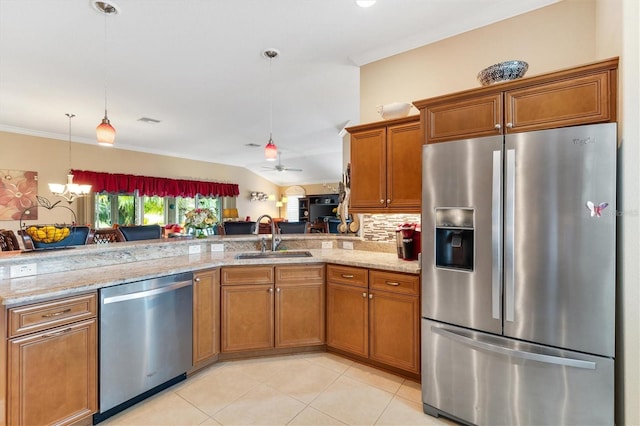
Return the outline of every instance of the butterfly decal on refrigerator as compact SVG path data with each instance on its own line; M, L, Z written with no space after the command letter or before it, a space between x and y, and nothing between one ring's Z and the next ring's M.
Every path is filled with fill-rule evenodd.
M591 201L587 201L586 205L590 212L591 217L601 217L602 212L608 205L608 203L604 202L597 205Z

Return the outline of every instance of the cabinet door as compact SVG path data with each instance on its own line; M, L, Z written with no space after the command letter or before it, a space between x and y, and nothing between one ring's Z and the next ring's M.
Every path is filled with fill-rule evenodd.
M270 284L259 284L257 285L240 285L222 286L221 291L221 348L222 352L262 349L272 348L274 344L274 332L273 299L274 287Z
M369 298L370 341L369 358L408 371L419 373L420 369L419 350L420 341L419 328L420 324L419 297L380 291L370 291Z
M501 133L503 100L502 93L493 94L462 99L427 107L425 112L426 134L427 143L434 143L454 140L496 135Z
M605 71L596 74L573 78L507 91L505 104L506 114L506 129L508 133L563 127L611 121L615 120L615 106L611 98L611 71Z
M422 162L422 150L423 142L421 138L421 129L420 122L387 127L387 187L386 205L389 210L399 211L406 210L420 211L421 202Z
M194 273L193 298L193 364L196 365L211 358L219 353L220 327L220 302L219 269L201 271Z
M97 355L96 322L95 318L9 340L8 357L8 423L15 425L69 424L89 416L97 411Z
M368 308L367 289L363 288L329 282L327 286L327 345L331 347L365 357L368 357Z
M351 136L351 157L350 208L356 209L361 208L378 208L386 206L386 127L354 133Z
M275 308L275 347L290 347L323 344L325 340L325 287L323 283L302 283L298 284L286 284L278 285L276 289Z
M276 266L275 271L276 288L275 307L275 347L291 347L324 344L325 340L325 267L323 263L313 265L296 265Z

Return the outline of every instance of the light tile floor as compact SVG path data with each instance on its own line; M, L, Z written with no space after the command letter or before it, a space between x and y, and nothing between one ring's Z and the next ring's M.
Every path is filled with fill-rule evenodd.
M182 382L107 420L102 425L402 425L456 425L445 419L428 416L422 412L420 384L329 353L309 353L256 359L228 361L217 363Z

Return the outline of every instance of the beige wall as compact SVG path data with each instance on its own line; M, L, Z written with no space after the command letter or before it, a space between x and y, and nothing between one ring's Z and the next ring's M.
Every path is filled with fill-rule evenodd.
M521 59L529 62L529 76L616 56L620 56L619 112L619 134L621 139L619 157L619 209L621 216L619 224L618 331L616 386L616 424L640 425L640 334L638 330L640 298L640 200L638 185L640 178L640 132L638 123L640 91L638 81L640 73L639 54L640 24L639 0L565 0L556 4L367 65L361 68L361 123L380 121L375 106L394 102L413 101L480 86L475 77L478 71L494 63L512 59ZM345 140L345 154L348 159L348 140Z
M240 193L236 201L236 205L242 218L249 216L253 219L264 213L277 216L275 201L250 202L250 191L260 191L269 194L277 194L281 192L279 187L251 172L245 168L118 149L80 143L72 143L71 154L71 168L101 172L120 173L186 179L239 183ZM48 189L47 182L66 183L66 176L69 165L69 148L68 141L4 132L0 132L0 169L24 170L37 171L39 180L38 193L54 202L59 199L52 196ZM37 223L51 223L69 221L69 213L62 209L47 210L40 208ZM0 227L15 230L19 227L17 221L1 221Z
M480 70L495 63L518 58L529 63L529 68L526 75L529 76L594 61L595 55L594 0L566 0L556 4L485 27L481 28L361 67L361 123L381 120L375 106L395 102L409 102L480 86L475 77ZM418 113L414 107L411 113Z

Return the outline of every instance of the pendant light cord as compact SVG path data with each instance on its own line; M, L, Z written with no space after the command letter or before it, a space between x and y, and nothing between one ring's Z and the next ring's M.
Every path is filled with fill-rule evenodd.
M269 87L270 94L269 92L270 104L269 108L270 110L269 122L270 126L270 137L269 141L272 141L273 119L273 90L272 67L272 63L273 59L271 56L269 59Z
M106 9L103 13L104 13L104 53L103 55L105 59L104 76L104 87L105 109L105 119L107 116L107 80L108 76L107 67L108 62L107 53L107 16L108 14Z
M67 116L69 120L68 127L68 151L69 149L68 156L68 167L69 175L71 172L71 123L71 119L76 116L74 115L76 114L69 113L64 114Z

